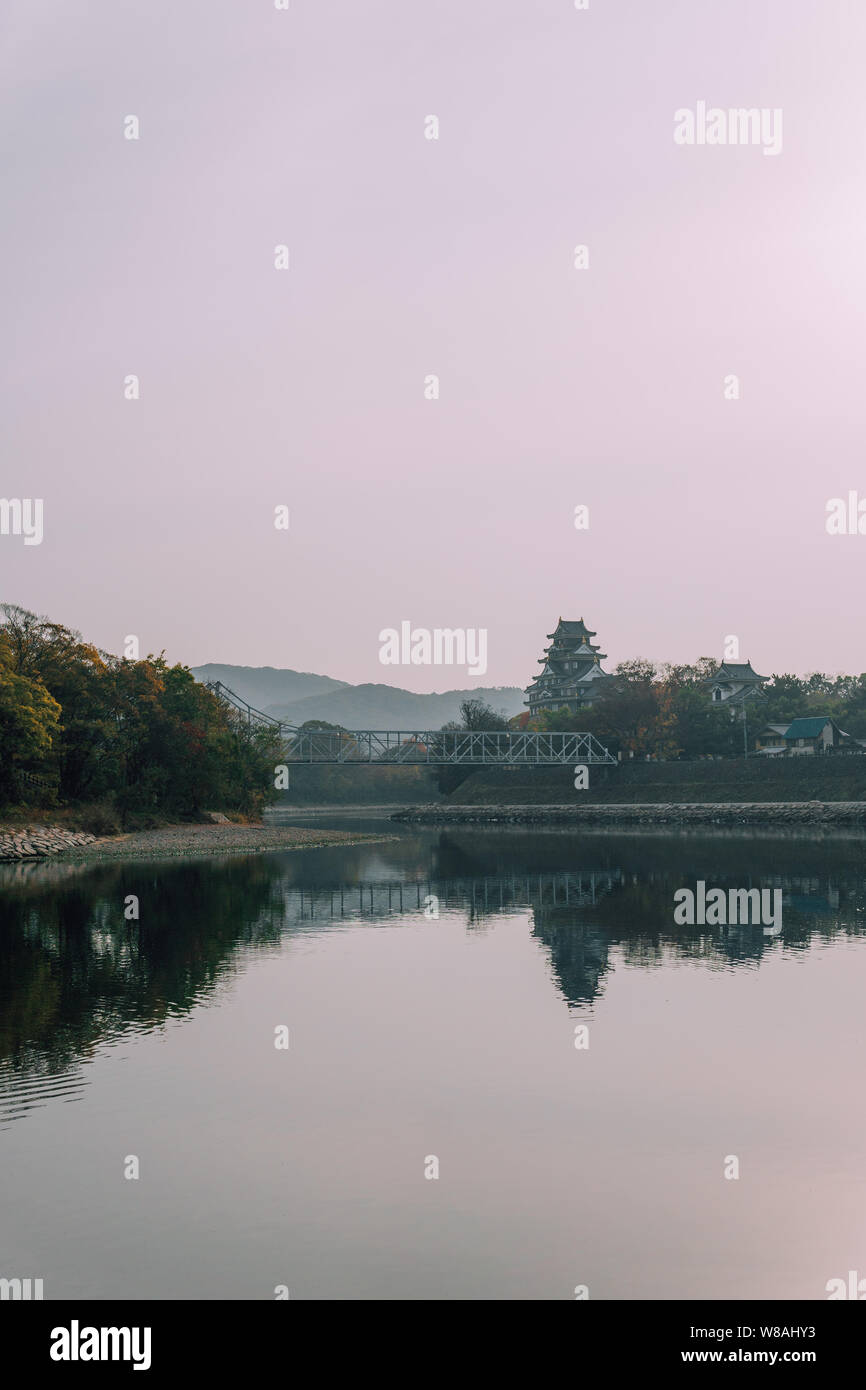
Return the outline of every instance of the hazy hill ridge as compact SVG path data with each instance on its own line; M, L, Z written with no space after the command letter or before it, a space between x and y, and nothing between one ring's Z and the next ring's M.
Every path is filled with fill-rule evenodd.
M287 703L347 687L347 683L324 676L270 667L260 668L227 664L211 663L192 669L194 677L204 683L219 680L233 690L250 704L262 710L274 702Z
M459 719L460 704L465 699L480 698L509 717L525 710L523 691L515 687L472 687L439 693L420 694L385 684L368 683L355 686L325 676L267 667L258 668L211 663L193 670L194 677L202 681L220 680L255 707L288 723L299 724L311 719L320 719L349 728L391 729L436 729L446 722Z

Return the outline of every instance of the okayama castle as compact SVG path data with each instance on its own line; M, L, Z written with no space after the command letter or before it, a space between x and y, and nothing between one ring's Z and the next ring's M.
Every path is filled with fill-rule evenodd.
M549 643L539 661L542 670L525 691L530 717L542 710L566 710L572 713L593 704L612 677L601 668L601 662L607 657L592 640L597 634L586 627L584 620L566 621L560 617L553 633L547 635ZM737 663L723 661L717 673L704 683L713 703L740 702L760 689L767 678L756 673L749 662Z
M573 712L593 703L611 676L602 670L600 662L607 657L591 639L597 634L587 628L582 618L577 621L565 621L560 617L554 632L546 635L550 643L539 662L543 669L525 691L530 717L543 709L555 709Z

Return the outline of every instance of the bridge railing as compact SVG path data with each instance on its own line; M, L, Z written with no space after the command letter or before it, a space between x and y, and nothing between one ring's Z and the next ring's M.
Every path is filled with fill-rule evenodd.
M408 765L443 765L522 766L575 764L613 764L616 760L590 733L545 733L501 731L426 730L406 731L349 730L345 731L297 730L288 739L286 753L287 761Z

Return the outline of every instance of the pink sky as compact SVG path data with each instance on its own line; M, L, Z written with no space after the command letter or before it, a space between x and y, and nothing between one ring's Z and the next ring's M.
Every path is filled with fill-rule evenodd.
M1 495L44 498L45 538L39 547L0 535L0 597L52 615L117 653L127 633L176 660L282 666L427 690L469 684L462 669L380 666L378 632L408 619L414 626L488 629L488 684L527 684L556 617L584 617L611 659L719 656L728 633L759 671L863 670L865 536L828 536L826 500L865 488L863 327L866 302L866 8L843 0L595 1L582 13L568 0L291 0L288 14L264 0L38 5L8 0L3 91L6 327ZM680 147L673 142L674 111L697 104L782 108L784 150L770 158L758 147ZM574 531L576 504L590 505L590 531ZM127 374L140 375L141 400L123 400ZM273 269L275 244L289 244L290 270ZM291 508L290 532L273 529L276 505ZM440 375L440 400L424 400L426 374ZM122 138L126 115L140 117L140 141ZM723 399L726 374L739 375L741 399ZM575 244L589 245L589 270L573 269ZM428 114L440 118L439 141L423 138Z

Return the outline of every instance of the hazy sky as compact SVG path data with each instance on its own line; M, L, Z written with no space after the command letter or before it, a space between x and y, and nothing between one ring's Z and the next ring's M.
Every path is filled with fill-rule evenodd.
M557 616L586 618L613 663L634 655L681 661L720 653L729 633L758 670L863 670L865 535L827 535L826 501L865 489L863 344L866 301L866 6L855 0L592 0L584 13L567 0L291 0L285 13L268 0L115 0L57 6L6 0L3 43L4 303L2 496L44 498L43 544L0 535L0 597L52 615L117 653L128 633L175 659L283 666L428 690L470 684L460 668L381 666L379 629L412 625L488 629L488 670L481 683L526 684ZM676 145L674 111L708 106L782 109L784 147ZM289 532L274 529L274 507L290 507ZM123 399L127 375L140 376L140 400ZM589 530L573 528L576 505L589 506ZM276 245L289 246L289 270L274 269ZM439 375L439 400L424 399L427 375ZM739 376L740 399L724 399L727 375ZM140 139L123 138L126 116L138 116ZM574 269L575 245L589 247L589 268ZM439 118L439 140L424 138L427 116Z

